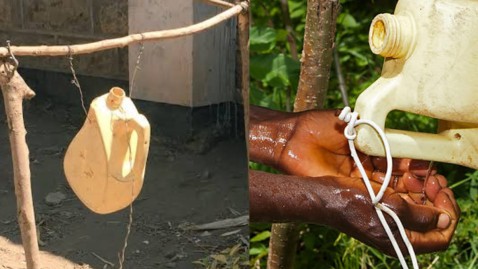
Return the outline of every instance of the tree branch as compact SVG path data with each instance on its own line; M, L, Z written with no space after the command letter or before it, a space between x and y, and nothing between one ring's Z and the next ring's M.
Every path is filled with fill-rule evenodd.
M175 38L194 34L205 30L237 15L249 7L249 3L247 1L243 1L227 10L209 19L193 25L175 29L134 34L118 38L110 39L84 44L47 46L11 46L11 53L17 56L65 56L81 54L85 54L116 48L124 47L133 44L148 41L152 41ZM5 47L0 47L0 57L4 57L9 55L8 49Z
M15 194L17 203L18 221L20 228L22 241L25 252L26 260L28 269L39 269L40 267L38 243L36 229L32 195L31 189L29 155L29 150L26 141L26 132L23 117L23 99L30 99L36 95L28 86L12 65L3 59L0 62L0 85L3 95L4 102L9 131L9 136L11 148L14 177Z
M345 81L341 67L338 52L336 48L334 48L334 52L333 54L334 58L334 62L336 74L338 79L339 87L341 94L342 99L344 106L350 106L350 104L348 98L347 89Z
M295 36L291 21L289 9L288 0L280 0L282 15L285 27L288 34L287 35L287 41L289 45L292 59L297 60L298 60L297 45L295 40ZM286 111L290 112L291 110L291 104L292 86L288 86L286 90Z
M221 0L203 0L203 1L216 6L228 8L234 7L234 4Z

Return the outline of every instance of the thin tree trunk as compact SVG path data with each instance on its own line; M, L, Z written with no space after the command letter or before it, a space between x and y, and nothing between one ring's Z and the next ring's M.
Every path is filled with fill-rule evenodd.
M299 237L299 224L291 223L276 223L272 224L270 241L269 242L269 252L267 264L267 269L292 269L297 249L297 245Z
M325 102L330 75L330 70L333 59L333 54L336 26L336 22L339 6L339 0L309 0L305 29L304 40L304 44L301 62L301 71L297 95L294 106L294 111L302 111L317 108L322 108Z
M323 108L325 103L332 62L336 27L336 20L339 8L339 0L308 0L307 14L304 37L304 44L301 62L301 70L299 84L297 94L294 105L294 112L298 112L318 108ZM298 224L286 223L288 224L272 224L271 237L269 246L268 269L292 269L295 257L299 235L298 231L299 229Z
M347 89L345 81L341 67L337 48L334 48L334 54L333 52L334 57L334 61L335 69L338 81L342 99L344 106L350 106L350 104L348 98Z
M297 45L295 39L295 35L290 16L288 1L289 0L280 0L282 16L283 20L287 33L287 38L289 46L290 46L291 56L294 60L298 60Z
M24 124L22 103L24 99L30 99L36 95L28 86L21 77L8 62L0 61L0 85L3 95L4 102L9 131L9 136L11 147L14 176L15 193L17 202L17 216L28 269L39 269L40 267L38 242L37 237L34 212L30 178L29 151L26 141L26 132Z
M298 60L297 45L295 39L295 35L292 24L290 16L288 1L289 0L280 0L282 15L283 20L287 33L287 39L290 49L292 59L297 60ZM286 90L286 111L289 112L291 111L291 104L292 86L288 86Z

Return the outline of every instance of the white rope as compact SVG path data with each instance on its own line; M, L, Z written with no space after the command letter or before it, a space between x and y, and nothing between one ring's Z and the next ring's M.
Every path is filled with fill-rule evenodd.
M369 120L358 119L358 112L351 112L351 107L346 107L340 112L339 119L347 123L348 123L344 131L344 135L348 140L349 147L353 158L362 177L368 192L375 207L378 216L389 238L401 264L403 269L408 269L408 266L395 238L384 216L382 211L390 215L395 222L398 228L403 241L406 246L411 259L414 269L418 269L419 267L414 250L405 232L405 230L398 216L389 208L380 202L388 186L391 179L392 169L392 158L389 144L384 132L377 124ZM382 186L376 195L373 190L369 179L359 158L354 144L354 140L357 135L354 128L361 124L366 124L372 127L379 135L382 141L385 151L387 163L387 168Z

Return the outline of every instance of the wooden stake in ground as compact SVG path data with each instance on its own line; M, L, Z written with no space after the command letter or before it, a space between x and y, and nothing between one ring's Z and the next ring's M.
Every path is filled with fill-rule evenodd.
M294 112L297 112L324 107L330 75L330 70L333 58L333 54L336 26L336 20L339 8L339 0L308 0L307 5L307 11L304 38L304 44L301 62L301 70L299 84L294 105ZM272 225L269 247L269 253L267 265L269 269L288 269L292 268L295 257L299 235L299 224L287 223Z
M242 2L244 10L238 17L237 26L237 33L238 37L237 44L237 74L236 84L241 90L243 102L244 110L245 138L249 137L248 136L249 120L249 36L250 22L249 1ZM248 151L248 139L246 139L246 148ZM247 151L247 158L249 155Z
M26 130L24 124L22 103L24 99L31 99L35 94L16 71L14 65L4 59L0 61L0 86L2 91L9 131L9 136L11 147L14 176L14 180L15 192L17 203L18 222L20 227L22 241L25 252L26 260L28 269L40 269L39 252L35 221L30 178L29 151L26 141Z

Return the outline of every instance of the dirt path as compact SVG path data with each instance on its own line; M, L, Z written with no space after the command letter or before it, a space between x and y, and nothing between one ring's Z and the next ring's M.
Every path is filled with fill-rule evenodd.
M191 149L192 144L187 146L161 137L159 126L153 126L151 146L144 186L140 196L134 205L134 220L126 254L125 268L204 268L192 263L233 246L238 246L233 255L246 255L248 228L244 226L208 231L191 231L184 228L191 224L200 224L247 214L247 167L243 138L216 139L207 152L200 154ZM128 210L108 215L96 215L82 205L70 189L64 177L62 163L65 150L73 137L83 123L84 115L77 107L73 108L57 105L50 100L37 97L24 107L26 112L27 139L30 149L33 192L38 228L40 234L43 268L114 268L107 263L118 265L117 255L123 245L128 217ZM21 269L25 266L15 214L15 203L11 160L2 100L0 107L0 190L0 268ZM66 197L56 204L47 204L44 197L55 192L65 193Z

